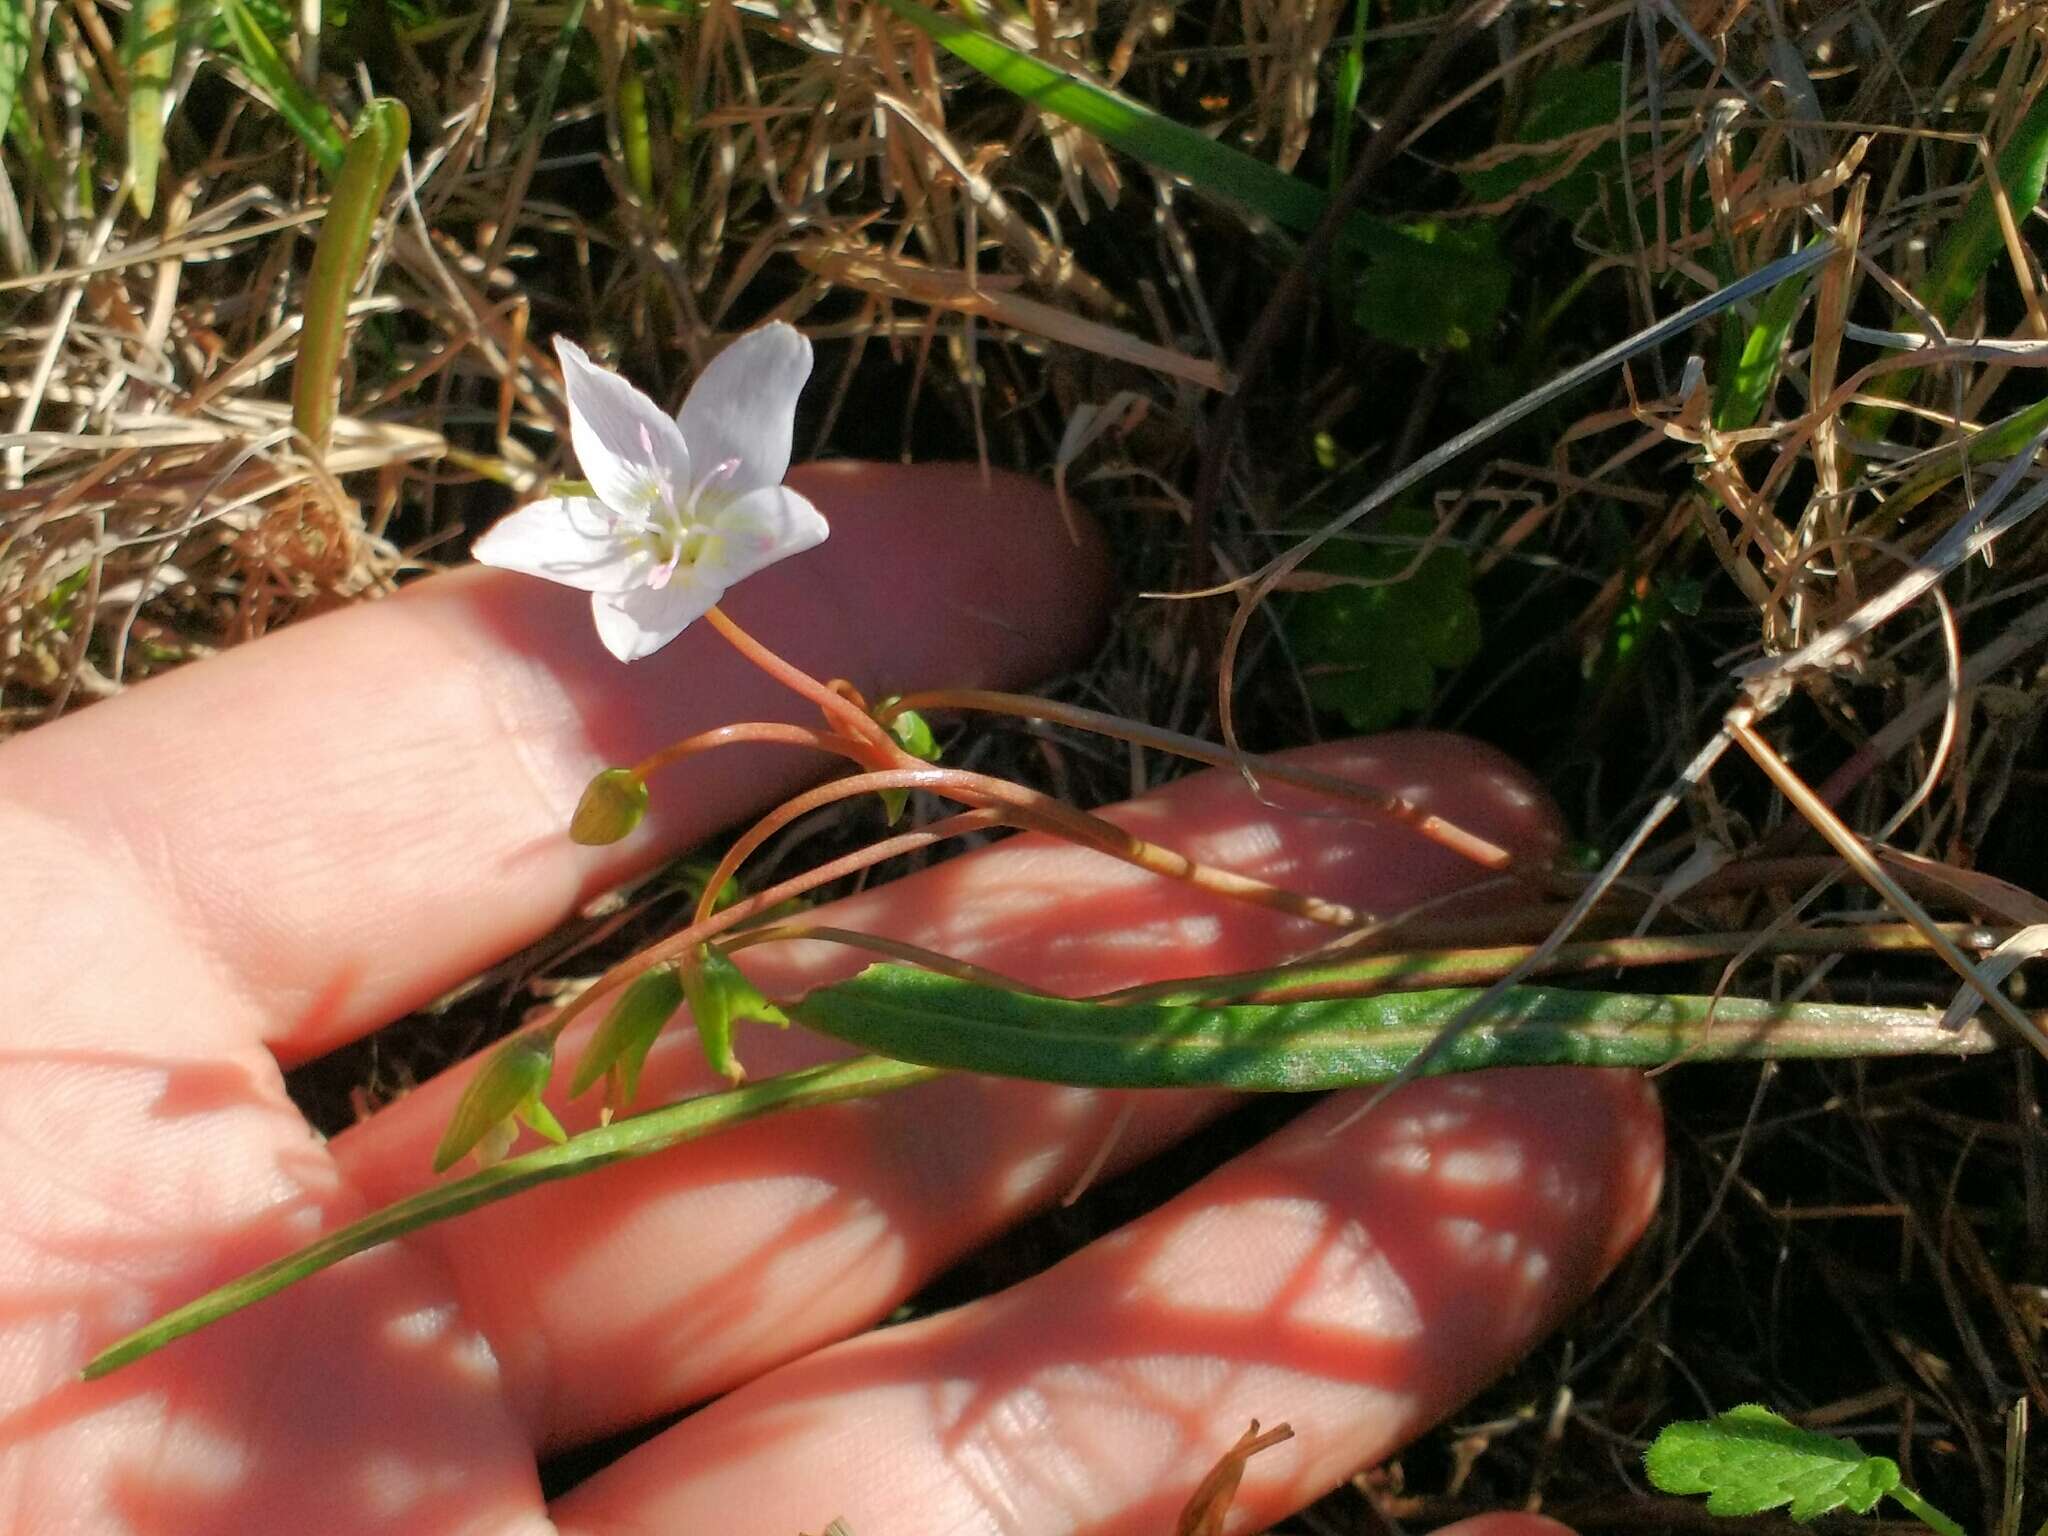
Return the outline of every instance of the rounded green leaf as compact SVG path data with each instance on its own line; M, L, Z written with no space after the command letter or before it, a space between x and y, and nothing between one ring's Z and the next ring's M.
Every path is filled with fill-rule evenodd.
M595 776L584 792L571 821L570 834L572 841L585 846L601 846L618 842L632 833L643 819L651 799L649 788L630 768L609 768Z

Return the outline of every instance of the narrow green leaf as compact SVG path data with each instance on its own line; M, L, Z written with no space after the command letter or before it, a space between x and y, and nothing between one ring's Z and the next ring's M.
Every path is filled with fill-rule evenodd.
M712 1068L737 1084L745 1075L732 1048L733 1023L744 1018L786 1027L789 1016L769 1002L729 957L713 945L702 946L695 961L682 968L681 981L703 1051Z
M1959 219L1942 236L1919 294L1946 328L1952 326L1979 292L1993 264L2003 257L2006 250L1988 175L1971 197ZM1998 177L2016 225L2023 229L2048 180L2048 92L2043 92L1996 158Z
M435 1172L444 1171L495 1136L537 1101L552 1075L553 1043L544 1035L528 1031L510 1037L492 1053L467 1084L435 1153L433 1163Z
M2004 241L1988 176L1976 189L1961 214L1943 235L1917 293L1945 330L1951 329L1980 291L1992 267L2005 253ZM2048 92L2043 92L1996 158L1999 180L2016 223L2024 233L2028 217L2048 184ZM1851 432L1860 437L1875 439L1883 436L1897 412L1890 406L1860 405L1850 416ZM1904 400L1921 374L1920 369L1901 369L1872 380L1864 393L1882 400ZM1920 323L1909 313L1900 313L1895 322L1900 330L1917 331Z
M1754 425L1776 385L1783 351L1802 308L1809 284L1805 274L1786 279L1770 291L1759 306L1758 319L1750 329L1731 373L1722 380L1713 414L1717 430L1736 431Z
M177 64L181 40L181 0L134 0L122 31L120 58L128 80L127 145L132 197L141 216L146 219L153 213L165 125L164 98Z
M30 39L29 34L28 6L20 0L10 0L0 8L0 138L4 138L11 122L15 97L26 66Z
M1351 151L1355 128L1357 103L1365 76L1364 57L1369 10L1364 0L1356 0L1351 33L1344 54L1340 57L1332 102L1332 138L1329 188L1333 197L1348 178L1351 170Z
M637 1088L638 1079L651 1045L685 1001L684 987L675 965L656 965L635 979L624 991L586 1047L571 1079L570 1096L579 1096L605 1074L613 1073L619 1086L618 1102L630 1103Z
M330 113L298 79L282 57L249 0L220 0L221 16L244 71L271 100L330 178L340 176L348 151Z
M167 1313L98 1354L83 1369L85 1379L99 1378L353 1255L548 1182L574 1177L613 1164L653 1154L741 1123L775 1113L869 1097L924 1082L937 1075L928 1069L864 1056L789 1073L741 1088L691 1099L580 1134L565 1145L510 1159L464 1178L443 1183L353 1223Z
M1764 1407L1751 1403L1704 1421L1686 1421L1666 1426L1646 1453L1645 1464L1650 1481L1667 1494L1708 1494L1708 1512L1723 1516L1752 1515L1786 1505L1795 1520L1806 1521L1842 1507L1864 1514L1900 1483L1899 1468L1888 1458L1864 1455L1853 1443L1799 1428Z
M1405 1068L1480 991L1458 988L1264 1005L1139 1004L1109 1005L1014 993L906 967L879 964L844 982L814 991L789 1010L802 1023L867 1050L926 1065L1076 1085L1126 1088L1221 1087L1254 1091L1318 1091L1386 1082ZM1977 1052L1990 1048L1989 1036L1950 1034L1931 1010L1804 1004L1526 987L1510 990L1499 1015L1467 1031L1428 1066L1432 1075L1504 1066L1577 1065L1645 1067L1675 1061Z
M961 20L933 11L913 0L885 0L893 12L1004 89L1150 165L1183 178L1206 193L1230 200L1297 234L1311 230L1327 203L1320 189L1161 114L1127 96L1048 65Z
M1930 456L1930 462L1909 477L1885 499L1886 516L1894 521L1961 476L1966 467L1972 468L2012 457L2023 449L2048 423L2048 396L1989 425L1955 445Z
M324 452L332 424L340 366L345 344L349 303L364 266L376 221L407 144L410 122L406 108L395 100L382 97L369 103L359 115L329 201L307 282L304 320L293 378L293 425L317 453Z

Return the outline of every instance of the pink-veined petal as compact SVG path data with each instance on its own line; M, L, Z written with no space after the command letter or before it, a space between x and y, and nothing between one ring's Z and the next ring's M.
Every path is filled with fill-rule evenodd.
M638 582L647 557L634 552L617 537L614 522L607 508L595 499L578 497L538 500L507 515L474 542L474 558L490 566L521 572L587 591L620 591Z
M678 424L648 397L622 377L596 366L576 343L557 336L555 345L563 370L570 413L572 440L580 468L601 501L627 513L645 514L653 494L664 482L673 497L686 497L691 487L691 455Z
M829 524L812 503L796 491L778 484L750 492L724 505L712 521L720 540L719 573L728 586L782 559L820 545L829 535Z
M713 359L696 380L677 417L700 473L724 463L735 463L724 488L737 495L780 484L789 467L796 405L813 366L809 339L787 323L775 322L744 334Z
M661 649L715 604L723 594L723 585L694 570L682 570L663 588L640 587L625 592L593 594L593 618L603 645L619 660L628 662L643 659Z

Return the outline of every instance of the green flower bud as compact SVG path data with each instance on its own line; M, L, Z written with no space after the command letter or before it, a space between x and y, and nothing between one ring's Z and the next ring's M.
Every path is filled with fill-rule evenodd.
M913 710L902 710L892 717L887 726L889 733L901 749L924 762L935 763L940 760L941 752L929 723L921 714ZM893 698L884 702L881 709L886 709L895 702Z
M608 1101L620 1105L630 1102L652 1043L684 1002L684 986L674 965L658 965L641 974L623 992L589 1043L579 1061L571 1082L571 1096L581 1095L603 1075L611 1079Z
M766 999L732 960L721 951L708 945L701 947L695 961L684 968L681 980L704 1053L713 1069L737 1084L745 1075L732 1049L733 1022L745 1018L787 1027L788 1017Z
M903 710L889 719L886 729L899 747L912 756L929 764L940 761L941 750L927 720L915 710ZM900 788L879 791L884 806L887 825L894 826L900 819L908 803L908 792ZM899 696L892 696L877 707L879 712L889 709Z
M570 837L575 843L588 846L606 845L622 840L635 830L643 818L650 802L650 793L646 784L629 768L609 768L595 776L585 790L571 820Z
M560 1144L567 1135L539 1097L551 1079L554 1044L544 1033L527 1031L507 1039L470 1079L433 1158L434 1172L443 1172L473 1150L486 1165L502 1156L516 1136L515 1120L526 1124L547 1139Z

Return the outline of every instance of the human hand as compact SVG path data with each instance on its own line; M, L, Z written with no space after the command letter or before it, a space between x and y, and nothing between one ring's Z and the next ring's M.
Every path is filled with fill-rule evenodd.
M705 725L788 712L790 702L701 631L630 669L599 652L580 595L474 569L293 629L26 736L0 751L0 1003L0 1509L14 1532L319 1533L798 1532L843 1515L856 1536L943 1530L1158 1532L1251 1417L1292 1422L1296 1437L1249 1464L1233 1526L1269 1523L1424 1428L1526 1348L1595 1284L1648 1218L1662 1156L1655 1103L1632 1075L1562 1071L1495 1073L1415 1084L1361 1121L1340 1095L1150 1215L1009 1292L876 1334L862 1331L958 1256L1073 1186L1128 1106L1112 1168L1160 1150L1225 1103L1218 1095L1116 1095L955 1076L888 1099L755 1123L675 1153L540 1190L346 1263L102 1381L76 1380L90 1354L169 1307L425 1183L460 1070L322 1145L286 1097L279 1070L346 1043L547 932L592 894L800 784L801 758L757 749L696 759L665 777L644 830L621 847L578 849L562 833L588 775ZM1103 601L1098 576L1031 487L962 470L834 467L794 478L836 521L834 542L736 592L731 606L795 659L879 693L936 682L1013 686L1071 659ZM1321 936L1265 910L1229 905L1066 846L1019 838L838 904L832 922L919 941L1051 989L1078 992L1275 961ZM1212 773L1111 813L1207 859L1379 911L1397 909L1470 878L1470 869L1398 827L1279 813ZM1534 850L1557 836L1539 792L1498 756L1454 738L1410 734L1315 751L1316 766L1414 793L1473 830ZM718 1399L547 1508L536 1458L714 1397ZM747 968L774 995L851 971L858 955L797 943L751 951ZM665 1036L645 1070L643 1104L712 1086L690 1041ZM815 1036L749 1031L742 1048L757 1077L834 1051ZM926 596L899 617L906 572Z

